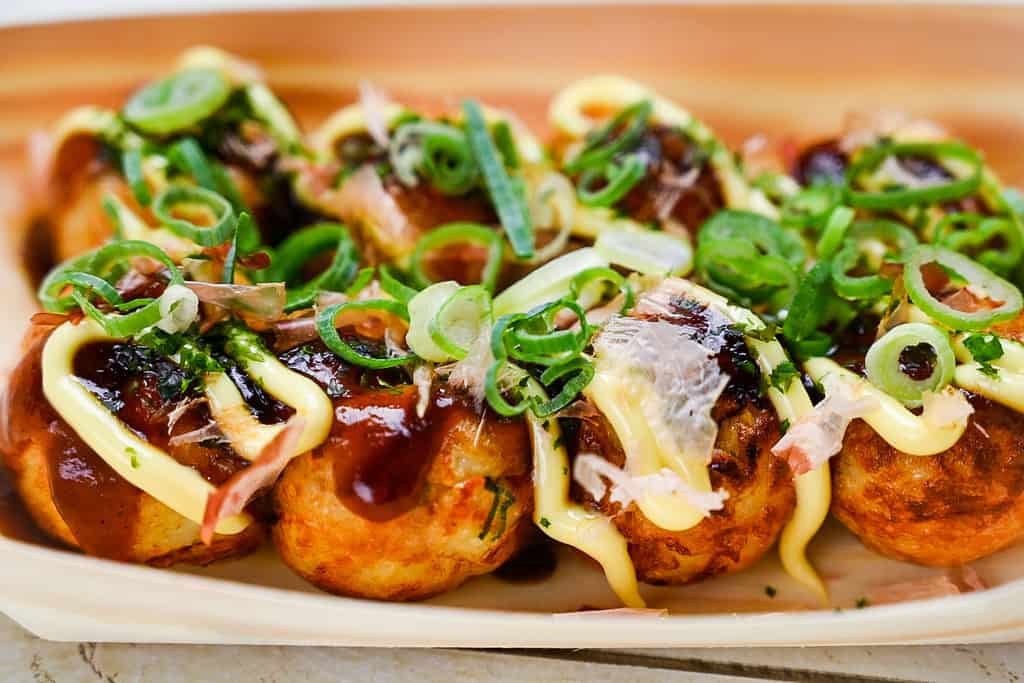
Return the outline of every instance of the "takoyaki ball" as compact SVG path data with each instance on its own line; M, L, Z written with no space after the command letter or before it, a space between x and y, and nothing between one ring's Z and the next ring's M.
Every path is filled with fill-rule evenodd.
M22 502L39 527L52 538L88 554L128 562L165 566L181 562L205 564L224 558L245 555L260 544L264 536L263 525L254 522L238 535L217 535L209 547L199 542L199 527L123 479L76 435L75 430L54 411L42 391L41 353L46 340L43 336L32 345L11 376L0 412L0 452ZM170 422L174 409L190 399L176 390L183 377L175 365L133 345L103 343L84 347L75 358L75 374L126 425L185 465L196 468L210 483L219 484L245 464L220 443L176 439L208 424L209 412L200 404L183 411L175 422Z
M770 452L781 435L776 413L759 391L760 376L741 333L714 312L696 303L673 297L664 313L648 318L666 320L685 328L689 337L699 342L708 335L722 335L722 347L716 358L720 367L731 379L710 413L719 427L709 468L712 489L729 493L722 509L713 511L697 525L682 531L670 531L653 524L633 501L625 508L618 502L612 502L608 488L600 501L574 486L575 495L581 496L586 504L608 516L625 537L640 580L655 584L684 584L715 576L739 571L753 564L771 548L795 508L795 492L788 464ZM601 414L582 419L574 449L577 453L596 453L618 467L625 465L625 455L616 434Z
M281 557L296 573L324 590L351 596L391 600L420 600L454 588L470 577L492 571L523 547L531 533L532 491L528 435L524 423L479 410L471 400L444 385L432 388L423 418L416 416L420 392L414 385L381 386L378 381L348 368L327 351L307 347L287 353L282 360L330 388L333 381L336 421L325 444L289 464L273 491L278 520L272 535Z
M833 514L869 547L886 556L932 566L953 566L967 563L992 554L1024 537L1024 420L1019 413L975 395L970 399L975 411L959 441L950 450L931 456L915 456L898 452L861 420L854 421L847 430L842 451L832 460Z

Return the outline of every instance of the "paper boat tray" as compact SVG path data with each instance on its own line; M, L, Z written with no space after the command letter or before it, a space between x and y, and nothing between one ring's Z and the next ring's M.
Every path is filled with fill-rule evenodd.
M992 164L1011 182L1024 182L1024 92L1020 79L1019 45L1024 38L1024 9L1011 7L723 6L419 7L261 12L104 20L0 29L0 217L6 233L0 241L0 291L4 292L0 365L9 369L33 303L21 267L28 226L23 214L25 138L34 129L52 124L65 108L84 103L115 105L136 85L162 70L181 49L197 43L214 44L256 60L304 124L313 124L352 99L359 79L368 78L409 104L437 108L470 93L498 106L513 106L542 133L547 98L562 85L583 74L614 71L642 79L688 106L735 145L756 133L802 141L831 134L850 110L897 108L933 117L985 151ZM989 590L937 599L855 609L857 599L879 585L931 576L940 572L880 558L832 522L810 548L840 610L822 606L784 574L772 554L748 572L683 588L644 588L649 604L669 610L666 616L565 612L618 606L595 565L563 548L555 574L537 583L512 583L485 576L427 603L389 604L333 597L314 590L290 573L267 547L252 557L203 569L160 570L112 563L33 543L0 537L0 609L42 637L64 640L156 642L427 646L592 647L799 645L1006 641L1024 637L1024 546L1014 547L973 565Z

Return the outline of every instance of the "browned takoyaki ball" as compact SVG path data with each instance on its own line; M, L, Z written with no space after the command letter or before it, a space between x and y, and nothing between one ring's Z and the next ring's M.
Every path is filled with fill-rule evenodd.
M274 489L274 505L279 518L272 535L282 559L298 574L326 591L354 596L390 600L419 600L454 588L469 578L495 569L522 547L531 533L532 491L528 437L524 423L479 410L470 400L444 386L434 389L423 418L417 417L418 388L411 386L366 388L362 382L345 382L345 395L335 398L336 421L325 445L292 461ZM300 366L309 369L311 361L303 360Z
M973 413L963 436L951 449L933 456L913 456L896 451L860 419L851 423L841 453L832 460L833 514L871 549L891 557L933 566L953 566L977 560L1016 542L1024 535L1024 419L1016 411L979 397L972 397Z
M185 518L124 480L77 436L72 427L57 414L42 393L41 358L45 336L32 345L11 376L0 412L0 454L24 505L39 527L52 538L90 554L117 560L165 566L181 562L207 564L220 559L246 554L256 548L265 536L262 524L254 523L237 535L217 535L209 547L199 541L199 525ZM134 355L127 343L86 346L76 358L76 368L132 428L146 435L180 462L194 467L214 484L220 483L244 463L219 447L193 443L168 446L168 416L174 405L160 396L157 386L160 372L172 372L169 362L159 362L142 372L130 368ZM186 411L174 427L175 435L200 427L207 420L201 409Z
M681 531L665 530L649 520L633 501L624 510L620 502L612 502L608 489L599 502L582 490L574 491L589 505L609 517L625 537L640 580L657 584L684 584L717 575L739 571L751 565L771 548L795 508L795 492L788 464L770 452L781 434L774 409L758 392L759 376L739 367L755 368L741 333L729 327L703 306L678 298L669 298L659 318L685 327L696 342L709 333L724 335L718 358L719 367L732 378L711 412L719 428L709 468L713 490L723 489L729 494L721 510L713 511L693 528ZM578 453L595 453L621 468L626 458L618 439L602 414L582 419L575 447Z

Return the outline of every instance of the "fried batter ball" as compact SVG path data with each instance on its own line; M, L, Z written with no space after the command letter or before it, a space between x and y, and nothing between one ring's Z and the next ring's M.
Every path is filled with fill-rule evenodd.
M860 419L853 422L847 431L842 451L832 460L833 514L870 548L890 557L933 566L955 566L983 558L1019 540L1024 534L1024 422L1015 411L980 397L972 397L973 412L963 436L950 450L931 456L915 456L901 453L888 444Z
M721 370L732 378L711 412L719 427L709 468L712 490L724 489L729 494L722 509L714 511L693 528L671 532L652 523L633 501L624 509L619 502L611 502L611 492L608 488L600 501L574 485L574 494L612 520L625 537L640 580L655 584L684 584L722 574L734 573L751 565L771 548L795 508L795 491L789 466L769 451L780 437L779 422L773 409L759 393L757 373L741 369L755 367L740 332L717 321L713 312L692 302L676 298L669 301L670 312L657 317L683 326L695 341L715 333L724 337L717 357ZM582 419L574 451L598 454L619 468L625 465L625 455L619 440L602 414Z
M391 600L419 600L454 588L470 577L494 570L523 546L533 531L529 441L524 423L478 410L469 400L442 385L434 389L424 417L417 417L418 390L413 386L365 388L348 376L345 390L335 401L337 419L325 445L290 462L274 490L274 506L279 518L272 536L281 557L296 573L326 591L352 596ZM310 368L308 357L300 365L283 358L294 369Z
M78 437L72 428L55 413L42 391L41 356L46 337L35 340L12 375L0 412L0 453L24 505L39 527L52 538L90 554L122 561L167 566L178 563L204 564L249 553L261 543L265 533L262 524L254 523L237 535L217 535L209 547L199 542L199 525L185 518L123 479ZM128 372L123 364L133 355L126 344L84 348L75 360L93 391L117 411L119 418L149 437L162 431L166 437L169 402L162 400L155 384L159 377L156 370ZM171 447L162 443L158 444L181 462L195 467L214 484L222 482L243 463L219 448L192 442ZM206 418L198 411L186 411L174 428L176 434L200 427Z

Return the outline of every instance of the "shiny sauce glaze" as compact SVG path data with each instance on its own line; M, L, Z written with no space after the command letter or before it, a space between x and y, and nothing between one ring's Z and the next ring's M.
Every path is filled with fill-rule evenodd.
M288 367L313 379L331 395L335 409L335 421L327 440L313 457L331 457L337 496L349 510L367 519L381 521L396 517L417 505L433 461L444 450L449 436L459 424L469 420L487 430L487 437L508 446L510 452L521 452L528 447L525 429L521 421L501 418L488 411L483 417L469 399L443 386L433 388L423 417L419 417L416 410L420 395L417 387L404 383L397 371L368 371L352 366L317 342L285 352L280 358Z
M636 151L646 163L648 174L621 201L621 206L632 219L641 222L661 221L671 217L682 223L694 236L700 226L714 213L725 206L722 192L705 150L691 141L678 129L664 126L652 126L645 132Z
M33 347L12 374L7 397L3 414L3 449L15 454L34 440L45 454L52 498L56 508L83 550L90 554L113 559L125 559L130 555L143 492L123 479L77 436L73 428L57 415L43 394L41 359L44 338ZM171 429L169 421L175 408L199 395L185 385L185 374L174 364L141 347L122 343L93 343L80 350L74 361L74 372L79 381L133 432L199 473L216 486L246 464L215 434L199 442L171 443L171 439L205 427L211 421L207 407L201 401L183 411Z

